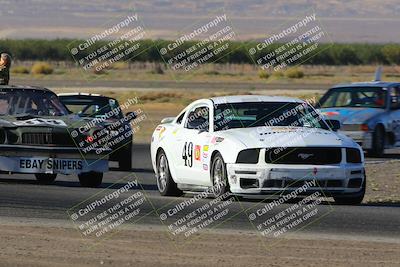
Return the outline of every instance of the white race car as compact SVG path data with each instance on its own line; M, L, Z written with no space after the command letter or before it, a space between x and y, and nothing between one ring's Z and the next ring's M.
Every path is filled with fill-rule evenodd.
M186 191L195 192L207 190L217 197L229 192L240 196L262 194L288 193L306 185L303 195L322 191L324 195L333 197L338 204L358 204L362 202L365 193L366 181L364 166L364 157L361 147L350 138L335 131L340 127L338 121L326 120L307 102L297 99L282 97L249 95L251 96L231 96L197 100L185 108L177 117L164 119L157 127L152 135L151 152L152 163L156 176L158 188L161 195L177 196Z

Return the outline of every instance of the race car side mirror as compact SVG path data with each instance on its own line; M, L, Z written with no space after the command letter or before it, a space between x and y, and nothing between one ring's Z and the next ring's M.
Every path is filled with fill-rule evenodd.
M135 119L136 119L137 116L136 115L134 112L128 112L125 114L125 118L126 116L130 122L131 121Z
M341 128L341 124L339 120L327 119L329 120L325 120L329 127L334 131L336 131L340 129Z
M165 117L167 118L163 118L161 121L161 124L165 124L170 123L174 121L175 117Z
M390 108L393 110L395 110L400 109L400 97L398 96L392 96L391 100L391 104Z

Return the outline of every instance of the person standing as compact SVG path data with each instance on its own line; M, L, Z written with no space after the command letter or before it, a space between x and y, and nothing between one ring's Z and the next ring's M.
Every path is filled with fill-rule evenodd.
M1 53L0 58L0 85L8 85L10 77L9 72L11 65L11 57L9 54L5 53Z

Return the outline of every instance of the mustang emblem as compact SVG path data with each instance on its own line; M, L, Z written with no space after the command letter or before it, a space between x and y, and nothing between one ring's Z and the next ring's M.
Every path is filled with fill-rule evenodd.
M308 159L309 158L314 156L314 154L311 154L301 153L297 155L299 156L298 157L304 160Z

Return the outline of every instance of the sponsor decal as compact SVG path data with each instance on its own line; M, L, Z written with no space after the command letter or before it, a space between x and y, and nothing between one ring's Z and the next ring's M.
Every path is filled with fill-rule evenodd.
M179 130L180 129L176 129L171 133L174 135L176 135Z
M207 170L206 171L208 170L208 165L207 164L203 164L203 170Z
M201 146L199 145L195 145L195 160L200 160L201 148Z
M19 167L22 169L37 169L46 170L44 169L51 170L82 170L83 168L83 162L80 160L76 160L56 159L20 159Z
M166 130L165 126L164 128L163 126L161 130L160 128L159 137L160 138L161 138L163 134Z
M204 163L208 157L209 146L208 145L204 145L203 148L202 157Z

